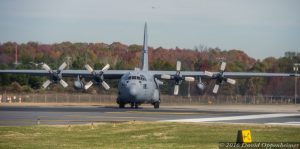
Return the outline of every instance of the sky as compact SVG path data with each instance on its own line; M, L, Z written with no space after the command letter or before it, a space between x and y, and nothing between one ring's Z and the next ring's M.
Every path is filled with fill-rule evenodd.
M24 43L31 41L47 44L65 42L63 41L78 42L101 42L109 44L113 42L120 42L128 45L133 44L142 44L144 23L147 22L149 38L148 44L152 47L177 48L175 47L193 49L199 45L226 50L235 49L242 50L250 56L256 59L261 59L272 56L275 57L283 57L285 51L293 51L300 52L300 0L0 0L0 42L3 43L9 41Z

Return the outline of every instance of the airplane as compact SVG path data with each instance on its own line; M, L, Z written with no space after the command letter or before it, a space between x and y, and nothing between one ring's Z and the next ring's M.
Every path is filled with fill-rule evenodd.
M94 84L99 86L102 85L106 90L110 89L109 85L105 81L105 79L120 79L118 85L118 95L116 101L120 108L125 108L125 104L130 104L131 108L138 108L142 104L148 103L153 105L155 109L159 108L161 101L159 89L163 82L160 80L172 80L175 82L174 91L174 95L178 95L180 84L184 81L192 82L198 79L197 86L200 90L204 90L205 86L201 79L202 78L210 78L217 81L216 82L213 89L213 93L217 94L221 84L225 82L233 85L237 82L233 78L265 77L299 77L299 74L279 73L266 73L244 72L225 72L226 63L222 61L219 72L199 71L181 71L181 62L177 60L176 67L176 71L163 71L149 70L148 61L148 44L147 23L145 23L144 30L144 36L142 58L140 67L133 70L108 70L110 67L109 63L100 70L95 70L87 64L85 66L86 70L64 70L67 65L65 62L56 70L51 69L47 64L43 63L41 65L44 70L0 70L0 74L10 73L11 74L26 74L40 76L48 76L49 79L42 84L43 88L47 88L52 83L60 83L64 88L69 85L61 78L66 77L78 77L74 82L74 87L77 89L82 89L87 90ZM85 85L80 78L90 78L91 80Z

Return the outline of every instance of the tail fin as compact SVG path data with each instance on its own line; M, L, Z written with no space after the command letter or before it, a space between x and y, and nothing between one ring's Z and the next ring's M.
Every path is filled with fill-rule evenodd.
M148 70L148 40L147 27L147 23L145 23L144 30L144 35L143 48L142 57L142 61L141 70L146 71Z

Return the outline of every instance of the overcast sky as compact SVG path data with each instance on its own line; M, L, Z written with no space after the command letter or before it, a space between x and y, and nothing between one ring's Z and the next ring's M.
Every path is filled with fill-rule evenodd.
M271 56L278 57L283 56L285 51L300 51L300 0L80 0L0 0L0 42L13 41L20 43L26 43L29 41L36 41L42 43L51 43L67 41L76 42L99 42L110 43L117 41L127 44L142 44L143 30L144 22L148 21L149 46L156 48L160 46L167 48L189 48L194 49L194 47L201 44L209 47L218 47L221 49L237 49L242 50L252 57L259 59Z

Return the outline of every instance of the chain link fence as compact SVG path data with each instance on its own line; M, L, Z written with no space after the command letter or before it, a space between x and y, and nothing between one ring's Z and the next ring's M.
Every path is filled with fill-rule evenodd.
M219 104L295 104L295 98L290 96L243 96L239 95L225 96L221 95L215 96L206 95L200 96L193 96L189 97L166 95L161 95L161 105L188 105ZM88 94L64 94L58 93L56 94L0 94L0 103L77 103L100 104L115 104L117 96L115 95L110 95Z

